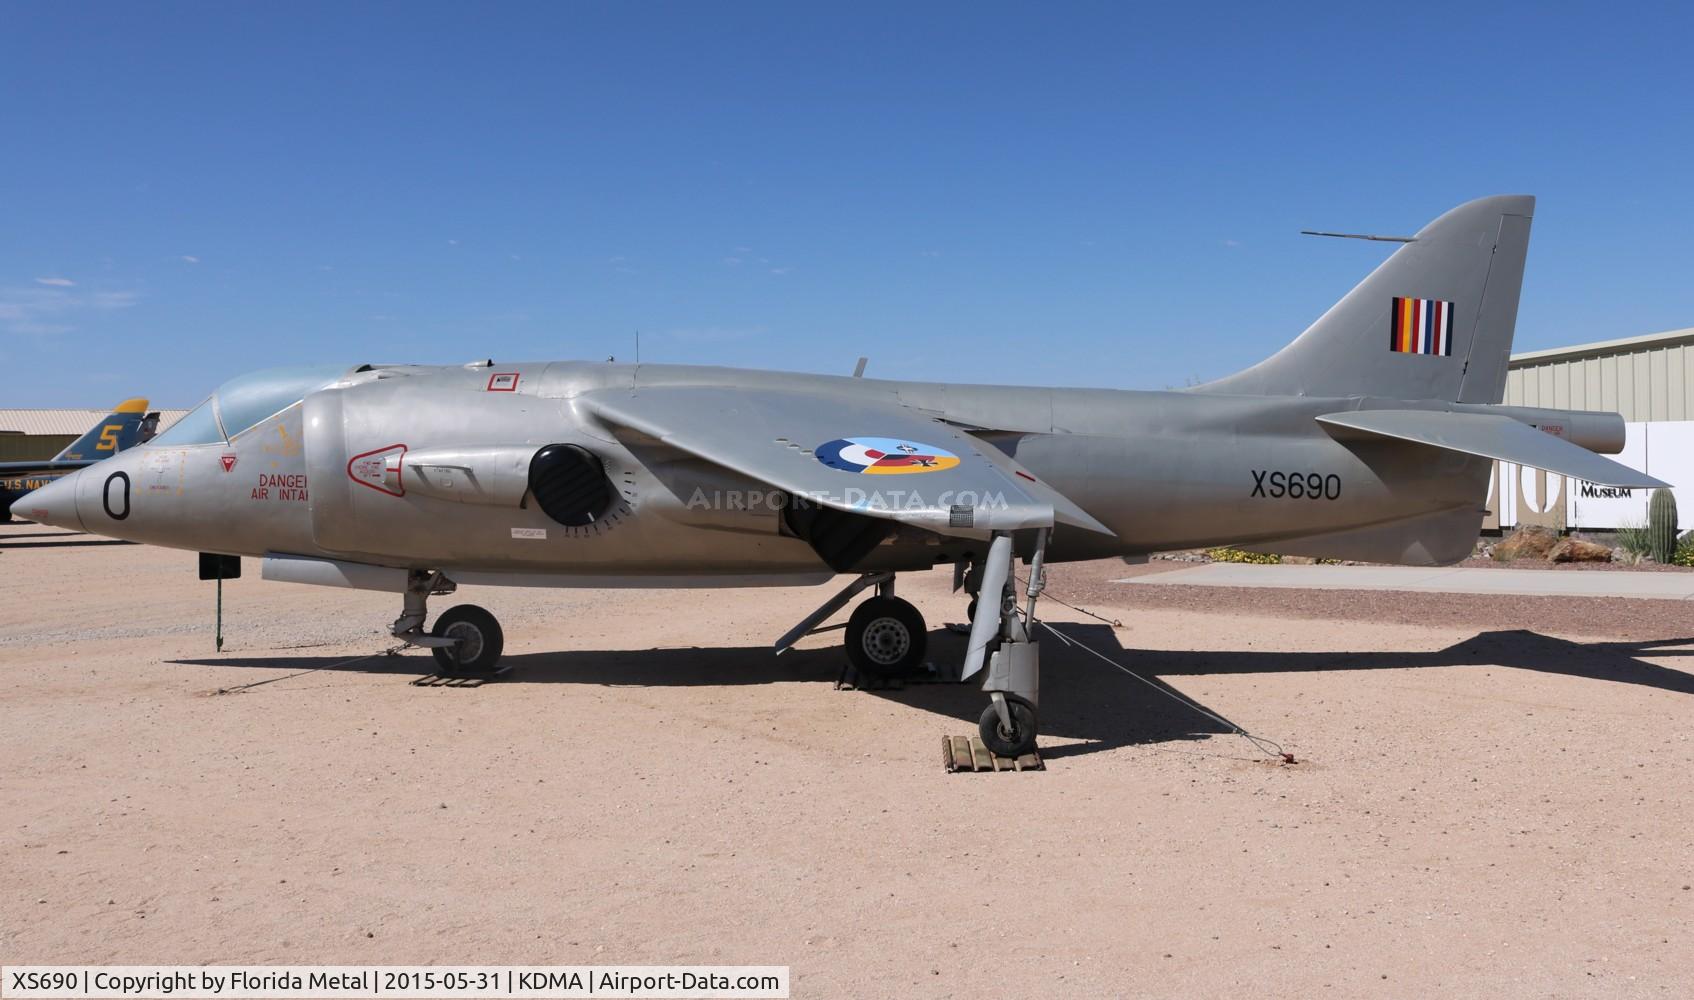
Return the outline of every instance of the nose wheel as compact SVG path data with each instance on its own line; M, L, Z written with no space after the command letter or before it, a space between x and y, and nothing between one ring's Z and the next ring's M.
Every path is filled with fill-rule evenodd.
M471 605L458 605L441 614L426 633L423 628L429 597L452 594L457 586L440 572L413 570L409 575L401 615L391 626L391 633L407 645L430 649L442 675L495 675L503 649L503 632L496 618L484 608Z
M437 618L430 632L431 636L448 640L450 644L433 646L431 651L443 674L493 674L503 650L503 632L496 618L484 608L471 605L460 605L449 609Z

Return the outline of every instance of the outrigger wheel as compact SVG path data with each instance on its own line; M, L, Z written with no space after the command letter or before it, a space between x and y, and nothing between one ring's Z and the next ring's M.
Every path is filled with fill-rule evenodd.
M503 632L496 618L484 608L471 605L460 605L449 609L438 617L431 629L431 635L456 640L453 645L433 647L431 651L443 674L467 673L472 674L492 674L503 650Z
M1036 746L1037 730L1036 710L1029 702L1019 696L1008 693L1004 695L1007 711L1011 721L1010 731L1003 722L997 706L991 703L980 717L979 734L986 747L997 757L1016 758L1033 752Z
M873 596L856 607L848 622L845 643L849 661L860 674L883 678L903 677L916 672L923 662L926 650L927 634L921 613L911 603L896 597Z

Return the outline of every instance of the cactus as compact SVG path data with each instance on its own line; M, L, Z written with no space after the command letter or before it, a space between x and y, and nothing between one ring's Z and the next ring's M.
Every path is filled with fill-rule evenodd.
M1655 561L1665 565L1670 565L1676 553L1678 541L1678 521L1675 497L1669 489L1661 488L1653 492L1650 499L1648 525L1650 552Z

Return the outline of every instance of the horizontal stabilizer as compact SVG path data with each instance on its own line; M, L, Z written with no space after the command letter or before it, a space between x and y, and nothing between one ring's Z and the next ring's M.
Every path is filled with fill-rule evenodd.
M1322 415L1316 418L1340 438L1352 431L1520 464L1604 486L1631 488L1659 488L1668 484L1512 418L1497 414L1412 410L1363 410Z

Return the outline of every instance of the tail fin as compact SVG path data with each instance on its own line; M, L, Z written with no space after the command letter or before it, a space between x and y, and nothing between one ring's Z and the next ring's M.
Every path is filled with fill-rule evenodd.
M140 439L148 404L146 398L133 398L120 403L114 411L58 454L52 461L88 461L106 458L137 443Z
M1503 195L1468 201L1428 224L1290 344L1265 361L1229 377L1197 387L1197 391L1257 395L1362 396L1499 404L1503 396L1534 207L1534 197Z

